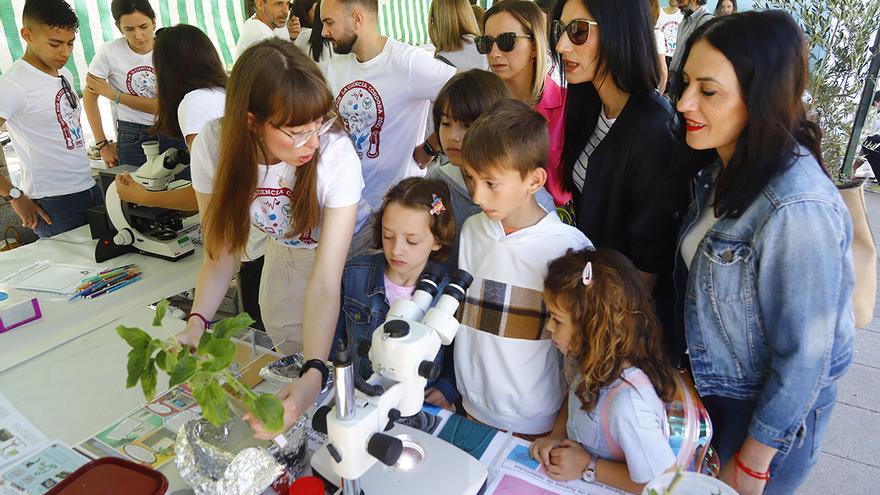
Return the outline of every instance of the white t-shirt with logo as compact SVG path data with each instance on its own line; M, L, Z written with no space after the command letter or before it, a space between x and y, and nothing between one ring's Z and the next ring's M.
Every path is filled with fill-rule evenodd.
M295 183L295 166L282 162L272 165L259 165L256 196L250 207L251 223L281 244L293 248L316 249L320 234L319 225L297 236L288 239L285 235L290 227L292 212L290 199ZM360 203L363 184L361 165L349 139L342 134L328 133L321 137L320 157L317 164L317 195L320 208L336 208L354 205ZM207 124L193 142L191 157L193 187L197 192L209 194L213 192L213 181L219 162L221 129L219 119ZM361 211L367 213L366 205L362 203Z
M370 60L362 63L357 60L354 54L342 55L334 54L328 67L327 80L335 100L338 113L344 121L363 165L364 197L374 208L380 205L383 195L390 187L406 177L424 174L412 157L413 149L425 140L425 131L430 104L444 84L455 74L457 69L434 58L430 52L389 38L382 52Z
M290 41L290 35L286 25L280 28L272 29L260 20L252 16L243 23L238 42L235 48L234 58L237 60L246 49L252 45L269 38L276 37L286 41Z
M89 66L89 73L103 79L107 79L113 88L126 94L147 98L156 98L157 94L155 73L152 62L152 51L142 55L133 51L125 38L119 38L105 44L101 47ZM155 115L134 109L123 104L118 104L118 120L145 125L154 125Z
M201 88L189 92L182 98L177 110L179 126L183 137L193 134L198 134L207 123L223 116L225 105L225 88Z
M668 14L661 8L660 13L655 28L661 31L665 40L665 50L661 52L668 57L672 57L675 51L677 39L678 27L683 19L682 11L678 10L673 14Z
M86 153L81 122L81 102L77 101L76 107L72 106L62 87L61 78L49 75L39 70L23 59L18 59L0 78L0 117L6 121L13 145L21 160L21 180L17 187L30 197L36 199L80 192L90 188L94 185ZM74 77L68 69L62 68L57 72L68 81L75 96Z

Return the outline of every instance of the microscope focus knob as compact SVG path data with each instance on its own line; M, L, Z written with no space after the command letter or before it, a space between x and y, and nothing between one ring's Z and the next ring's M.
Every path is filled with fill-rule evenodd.
M312 429L319 432L323 434L327 434L328 430L327 423L327 417L331 410L331 407L326 405L317 409L314 414L312 420Z
M372 456L387 466L392 466L397 462L403 450L402 441L396 437L382 433L375 433L369 439L367 447L367 452Z
M398 320L397 319L386 322L383 328L386 335L391 338L399 338L406 337L410 332L410 327L408 323L403 320Z
M371 348L372 342L369 340L362 340L358 345L357 349L358 355L362 357L369 358L369 352Z
M384 429L385 432L393 428L395 423L402 417L401 413L397 408L393 408L389 410L388 415L389 420Z
M439 376L440 372L440 368L437 364L432 361L425 360L420 363L418 370L418 374L423 377L430 381L436 380Z

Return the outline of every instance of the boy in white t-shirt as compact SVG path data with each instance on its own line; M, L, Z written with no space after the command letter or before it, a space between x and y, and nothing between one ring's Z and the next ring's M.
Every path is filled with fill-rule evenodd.
M378 31L378 0L325 0L321 5L322 35L332 42L336 55L331 58L327 71L327 82L335 98L338 113L344 121L362 162L365 185L363 196L374 208L381 204L382 196L389 187L407 177L425 174L413 158L413 149L424 140L430 102L457 69L433 58L432 53L383 36Z
M469 128L462 145L463 172L474 202L483 210L465 221L460 238L459 266L474 276L461 310L461 327L454 342L454 363L457 385L466 412L478 421L528 438L550 432L566 393L561 374L561 355L553 346L546 328L547 312L542 302L543 283L549 262L565 253L570 248L581 249L592 245L580 231L563 223L555 211L548 212L539 206L534 196L546 182L546 164L549 139L546 120L526 103L506 97L490 106Z
M147 160L141 145L148 141L159 141L161 153L170 148L186 149L186 143L179 139L174 139L161 135L153 135L146 131L153 126L158 109L155 71L152 63L155 28L155 14L148 0L112 0L111 11L117 27L124 37L106 43L100 48L91 63L83 98L84 108L103 160L109 166L120 164L140 166ZM117 143L110 142L106 136L98 107L98 95L115 102L117 109ZM188 178L188 171L180 178Z
M64 67L72 52L78 21L73 11L64 0L31 1L25 2L21 35L27 44L24 56L12 64L0 78L0 125L7 124L12 142L21 160L21 181L14 187L5 166L0 169L0 193L21 219L23 225L42 237L58 234L86 224L86 209L103 203L102 191L92 178L86 154L80 118L81 109L76 92L72 73Z
M247 48L260 41L274 37L287 41L296 40L301 31L300 20L295 16L291 16L288 22L289 5L287 0L253 0L255 14L244 22L238 42L235 48L234 56L236 61Z

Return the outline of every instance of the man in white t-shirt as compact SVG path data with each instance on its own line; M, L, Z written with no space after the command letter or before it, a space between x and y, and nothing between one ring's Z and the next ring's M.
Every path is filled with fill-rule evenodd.
M298 18L291 15L288 21L289 5L288 0L253 0L256 13L243 24L238 42L235 48L235 59L238 59L247 48L260 41L274 37L288 41L294 41L301 32L301 26Z
M379 207L384 194L390 187L406 177L425 174L413 158L413 149L424 141L427 119L431 101L457 69L434 58L430 52L383 36L378 31L378 0L324 0L321 5L322 35L333 43L335 55L331 58L327 71L327 82L336 99L337 111L344 121L362 162L365 185L363 196L373 208Z
M21 178L19 184L13 185L5 168L0 169L0 193L22 220L23 225L42 237L55 235L86 224L86 209L103 203L102 191L91 177L80 120L81 106L73 85L73 74L64 67L72 52L78 21L74 12L64 0L29 0L24 5L21 35L27 44L25 54L0 77L0 125L7 124L12 142L21 162Z

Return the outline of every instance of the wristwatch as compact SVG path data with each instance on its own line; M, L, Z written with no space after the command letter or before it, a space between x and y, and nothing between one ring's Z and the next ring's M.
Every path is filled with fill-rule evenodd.
M9 201L20 198L22 195L22 191L19 189L15 187L10 187L8 196L3 196L3 198L7 201Z
M432 157L438 156L439 152L435 150L434 150L432 146L430 145L428 141L425 141L422 146L422 150L428 155Z
M591 454L590 459L586 468L583 472L581 476L582 480L588 482L595 482L597 478L596 469L597 464L598 460L597 456Z

